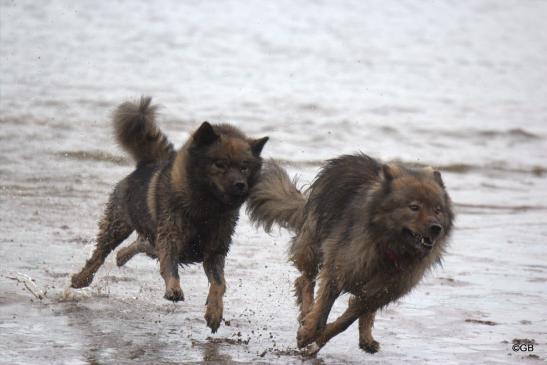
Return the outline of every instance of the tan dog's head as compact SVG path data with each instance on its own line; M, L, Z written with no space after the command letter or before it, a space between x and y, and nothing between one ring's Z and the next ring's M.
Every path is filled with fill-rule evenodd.
M451 206L451 202L446 190L440 173L430 168L411 169L398 164L387 164L382 166L381 177L382 190L380 190L381 198L376 200L375 209L371 216L374 224L384 229L394 241L403 243L395 247L401 252L413 253L421 255L426 255L437 245L444 242L452 227L454 217Z

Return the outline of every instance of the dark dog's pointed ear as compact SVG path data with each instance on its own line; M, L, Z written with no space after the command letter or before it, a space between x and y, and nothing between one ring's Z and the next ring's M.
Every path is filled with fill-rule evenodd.
M400 168L396 165L392 163L388 163L390 164L382 164L381 179L384 181L389 183L390 182L401 174Z
M193 140L195 145L200 146L205 146L210 144L217 140L220 136L215 132L213 128L209 122L205 121L201 125L196 131L193 135Z
M259 139L250 141L251 150L253 154L254 155L258 157L261 153L264 146L269 139L269 137L264 137Z

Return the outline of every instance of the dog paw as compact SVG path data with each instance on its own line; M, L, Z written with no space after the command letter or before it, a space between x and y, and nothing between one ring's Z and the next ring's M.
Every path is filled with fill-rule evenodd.
M359 346L360 348L368 353L374 354L375 353L379 351L380 347L380 343L374 340L370 340L372 341L360 341Z
M216 333L220 325L222 318L222 309L216 308L212 306L208 305L207 308L206 312L204 317L206 321L208 327L211 329L212 333Z
M302 325L299 329L297 333L297 347L301 349L312 343L315 340L316 336L316 332L313 331L309 329L304 325Z
M302 355L308 357L315 357L320 350L322 348L315 342L312 343L304 348L302 352Z
M129 261L130 257L131 256L125 255L121 252L123 251L119 251L116 256L116 263L118 267L122 267L123 266Z
M183 292L181 288L168 288L170 289L166 289L164 296L165 299L173 302L184 301L184 296Z
M77 289L89 286L91 283L93 279L93 275L87 275L83 274L79 273L81 274L74 274L71 279L71 287Z

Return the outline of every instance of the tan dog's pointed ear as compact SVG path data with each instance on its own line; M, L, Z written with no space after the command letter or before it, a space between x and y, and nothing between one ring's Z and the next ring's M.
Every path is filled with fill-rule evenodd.
M215 132L212 126L209 122L205 121L201 125L193 135L193 141L196 146L205 146L210 144L217 140L220 136Z
M425 166L424 170L429 173L432 174L434 180L444 189L445 187L444 183L442 179L441 173L437 170L430 166L426 167Z
M387 164L383 164L382 167L381 176L382 180L387 181L385 182L390 182L397 177L401 175L401 171L399 167L394 163L389 163Z
M441 174L438 170L434 170L433 173L435 181L444 189L445 187Z
M269 139L269 137L264 137L259 139L250 141L251 149L252 153L257 157L259 157L261 153L264 146Z

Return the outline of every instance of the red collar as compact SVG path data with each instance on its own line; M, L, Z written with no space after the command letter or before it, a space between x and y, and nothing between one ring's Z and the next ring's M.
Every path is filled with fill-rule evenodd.
M386 257L388 261L392 262L395 268L399 271L400 271L399 261L399 257L392 249L388 248L387 247L386 253Z

